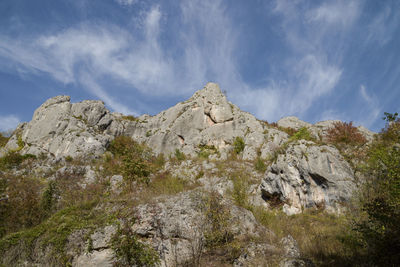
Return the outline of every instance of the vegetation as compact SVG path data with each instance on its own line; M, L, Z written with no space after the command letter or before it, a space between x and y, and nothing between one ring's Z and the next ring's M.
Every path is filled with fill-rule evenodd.
M122 226L120 226L115 234L112 239L112 247L115 253L116 263L115 261L114 266L155 266L160 262L159 257L157 253L154 249L147 245L139 241L138 238L126 221Z
M359 131L357 127L353 126L352 122L347 123L345 122L335 122L333 127L328 130L327 137L328 142L335 144L337 146L342 146L347 145L354 146L361 145L365 144L367 140L365 138Z
M256 159L254 164L255 168L258 172L263 173L267 170L267 166L263 159L259 158L261 157L256 157L258 158Z
M400 119L398 119L396 114L385 113L385 118L387 122L386 126L372 144L368 152L368 157L365 169L365 173L368 179L360 195L359 204L353 224L355 232L354 234L356 243L367 261L377 265L381 265L394 266L400 263L400 224L400 147L399 143L400 139Z
M9 139L9 137L4 136L0 131L0 148L5 146L7 143Z
M292 134L292 135L289 140L290 141L307 140L311 141L315 141L315 139L309 131L307 127L303 127L299 129L299 130Z
M236 154L240 154L244 150L245 146L245 142L244 142L243 138L238 136L239 137L236 137L233 144L234 150L234 151Z
M198 156L199 158L208 159L209 156L214 154L218 154L218 152L217 148L213 145L199 145L199 149Z
M115 174L121 173L126 181L131 182L136 182L149 183L149 176L152 170L152 164L155 160L150 149L144 145L138 143L131 138L126 136L119 136L114 139L111 143L108 149L112 154L114 156L107 158L106 162L105 167L110 173Z
M175 150L175 154L174 154L176 159L179 161L182 161L186 159L186 158L185 154L178 149Z

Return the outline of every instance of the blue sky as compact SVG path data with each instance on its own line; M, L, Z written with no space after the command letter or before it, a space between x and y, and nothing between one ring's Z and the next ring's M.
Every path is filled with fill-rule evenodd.
M111 110L136 115L145 113L153 115L189 97L209 81L217 82L232 102L261 119L276 121L284 116L293 115L311 123L328 119L351 121L377 131L384 125L382 118L383 112L400 112L400 1L350 0L320 1L291 0L261 1L182 0L177 1L111 0L1 0L0 8L0 132L12 128L22 121L29 121L35 109L48 98L61 94L70 95L74 102L86 99L102 99Z

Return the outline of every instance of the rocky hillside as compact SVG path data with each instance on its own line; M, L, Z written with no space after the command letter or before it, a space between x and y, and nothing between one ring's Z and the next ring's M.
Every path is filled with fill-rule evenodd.
M331 229L348 209L365 176L361 170L362 154L374 141L374 133L363 127L337 121L326 121L310 124L295 117L286 117L273 124L259 120L228 101L216 83L209 83L190 98L154 116L144 115L136 117L110 112L101 101L84 101L71 104L69 96L59 96L49 99L36 110L31 121L20 125L0 150L1 202L0 241L2 264L6 266L152 266L310 266L326 261L329 256L315 255L309 251L328 248L307 244L316 238L304 233L305 229L293 228L293 224L310 223ZM290 230L277 227L277 218L291 222Z

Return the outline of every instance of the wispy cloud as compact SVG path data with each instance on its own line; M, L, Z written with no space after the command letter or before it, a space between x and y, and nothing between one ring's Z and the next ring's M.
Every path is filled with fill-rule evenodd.
M357 1L344 1L324 3L310 10L306 9L302 1L276 1L274 5L272 15L278 17L280 33L286 42L288 51L278 66L285 74L278 77L266 76L266 83L254 88L242 78L237 54L239 49L240 28L234 18L229 16L224 0L194 0L180 2L177 28L168 29L168 39L174 41L175 54L162 41L166 30L164 22L171 18L167 12L163 11L162 6L156 4L145 10L137 29L127 29L111 24L92 24L88 22L56 33L37 36L29 40L10 39L6 36L0 36L0 56L12 62L23 72L51 75L56 81L80 85L104 101L114 110L126 113L139 113L127 105L122 104L116 88L109 89L102 85L102 79L115 80L147 96L186 95L211 80L220 83L222 88L228 91L228 97L239 106L263 119L275 120L285 115L303 115L308 112L316 101L331 94L342 77L343 69L340 60L330 57L329 44L325 39L326 35L343 30L343 25L350 27L358 17L360 7ZM120 4L134 4L136 1L118 0ZM330 31L326 33L325 28L330 26Z
M127 6L135 4L139 1L135 0L116 0L116 2L122 5L129 5Z
M388 42L393 38L393 33L398 29L399 21L400 19L398 15L400 11L400 5L394 6L396 5L387 4L383 9L372 21L368 26L368 33L367 40L379 43L380 45L384 45Z
M321 5L315 8L308 11L306 16L309 21L317 22L315 21L331 24L346 26L352 25L355 19L359 16L360 10L360 2L355 0L342 0L336 1L325 2Z
M20 122L20 120L17 116L13 115L0 115L0 131L5 132L10 130L15 129Z
M361 96L365 103L366 104L364 109L367 113L366 114L362 114L362 118L358 119L360 120L360 124L369 127L374 124L374 123L382 112L382 110L379 105L379 103L376 96L375 97L372 93L368 93L366 87L363 85L361 85L359 91Z

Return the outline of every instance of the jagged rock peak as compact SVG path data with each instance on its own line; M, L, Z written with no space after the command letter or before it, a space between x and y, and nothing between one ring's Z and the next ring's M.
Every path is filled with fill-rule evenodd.
M210 82L206 84L205 87L200 90L196 91L192 97L192 99L196 99L201 98L205 99L211 102L215 102L214 101L219 99L224 98L226 99L225 95L222 92L218 84L211 82Z
M64 95L60 95L51 98L45 101L40 107L41 108L46 108L52 105L61 103L66 102L70 102L70 96Z

